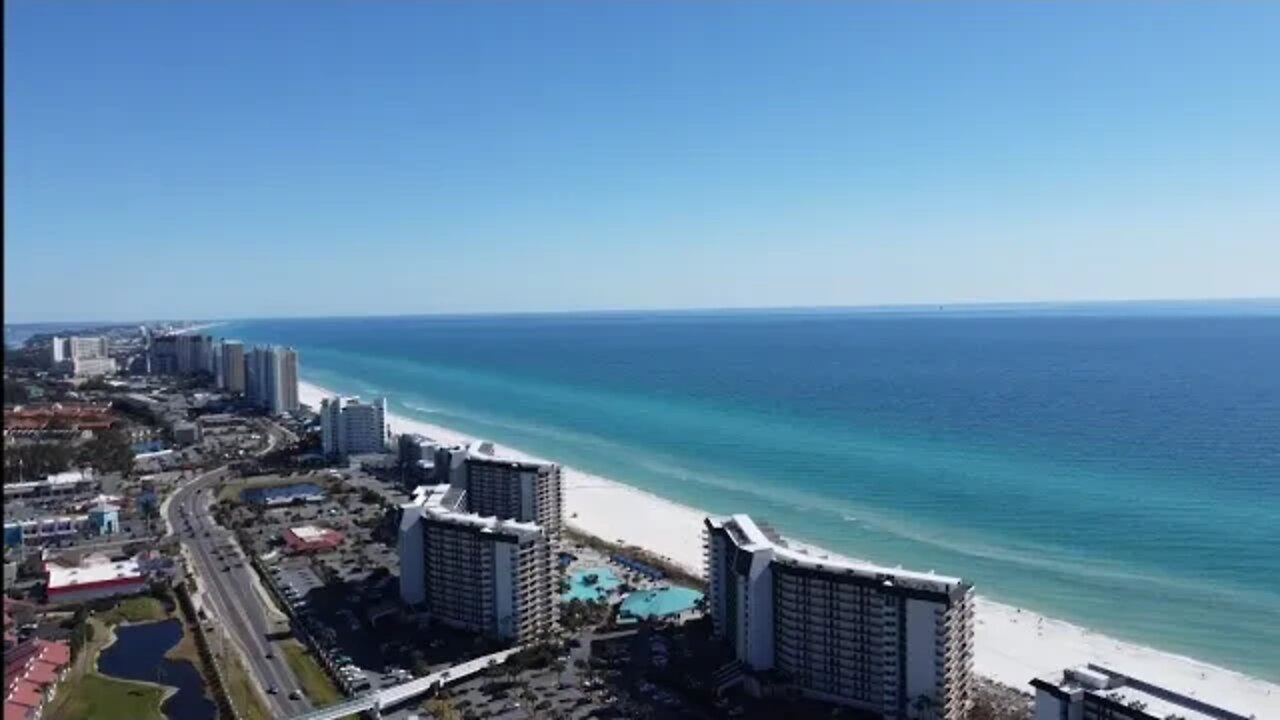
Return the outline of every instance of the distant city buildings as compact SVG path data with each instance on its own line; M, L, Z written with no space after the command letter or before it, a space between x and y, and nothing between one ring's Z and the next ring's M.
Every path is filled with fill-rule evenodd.
M399 545L402 601L425 612L433 621L519 644L552 636L557 626L559 574L554 545L546 531L535 523L502 519L465 512L464 492L456 487L439 485L420 487L414 501L403 506Z
M298 388L298 355L292 348L275 346L260 346L245 354L244 371L247 398L253 403L274 415L295 412L299 409Z
M1182 720L1250 720L1244 716L1212 705L1204 701L1127 676L1099 665L1091 664L1032 680L1031 684L1035 689L1035 720L1168 720L1173 717Z
M320 416L323 452L327 455L343 457L355 454L381 453L386 451L389 438L389 432L386 420L386 399L381 398L369 403L362 403L358 397L332 397L321 401Z
M225 340L221 343L219 361L221 369L219 376L219 387L232 393L241 394L246 394L246 374L244 345L240 342Z
M733 650L740 666L726 668L723 683L743 682L748 692L757 695L780 689L898 719L927 717L939 720L963 720L972 703L973 587L959 579L832 559L790 547L772 529L743 515L705 519L705 558L714 631Z
M79 377L85 377L107 375L115 373L117 368L115 360L109 356L109 343L107 338L99 336L86 337L82 336L60 337L54 336L51 342L51 358L53 369Z
M213 359L215 355L213 337L205 335L183 334L170 334L152 338L148 354L151 373L159 375L190 375L202 373L214 375Z

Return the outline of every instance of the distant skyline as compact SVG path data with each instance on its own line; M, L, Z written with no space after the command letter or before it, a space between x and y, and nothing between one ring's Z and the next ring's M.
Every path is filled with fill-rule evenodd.
M216 318L701 308L922 305L1280 297L1280 34L1280 6L1273 4L873 3L247 4L16 2L5 3L5 322L120 321L149 317Z

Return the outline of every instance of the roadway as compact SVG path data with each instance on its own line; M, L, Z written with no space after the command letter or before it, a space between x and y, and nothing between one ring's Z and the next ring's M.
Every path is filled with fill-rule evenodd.
M303 712L311 706L304 696L298 700L287 699L290 691L301 690L301 685L291 671L283 653L267 639L270 614L280 612L265 605L261 594L254 588L258 579L231 531L216 524L209 510L215 500L217 484L227 471L224 467L199 476L174 492L164 508L166 524L176 532L192 565L191 570L199 579L203 609L215 625L217 640L212 639L215 651L225 639L241 653L250 674L263 690L272 686L278 688L278 694L263 693L272 717L286 717ZM219 552L231 561L229 570L223 570L230 563L217 557ZM217 550L219 546L237 548L230 552ZM269 441L268 450L276 443ZM269 650L274 657L266 658Z
M337 720L351 714L372 711L379 718L381 710L391 708L422 695L435 687L441 687L461 680L482 671L491 664L499 664L522 648L516 647L479 657L404 683L364 694L347 701L296 715L290 720Z

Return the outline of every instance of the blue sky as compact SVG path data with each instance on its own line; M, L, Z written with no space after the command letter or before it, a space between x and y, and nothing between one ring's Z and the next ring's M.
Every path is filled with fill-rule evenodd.
M619 3L453 5L437 3L81 3L5 2L5 321L581 309L830 305L1096 299L1277 296L1280 290L1280 5L1271 3L903 3Z

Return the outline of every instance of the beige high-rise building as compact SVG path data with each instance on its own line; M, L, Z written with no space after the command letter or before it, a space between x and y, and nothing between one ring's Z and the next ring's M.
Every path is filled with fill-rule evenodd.
M554 542L560 540L562 529L562 486L560 465L516 460L486 455L473 447L467 454L465 478L462 487L466 493L467 510L478 514L526 522L535 522L545 529Z

